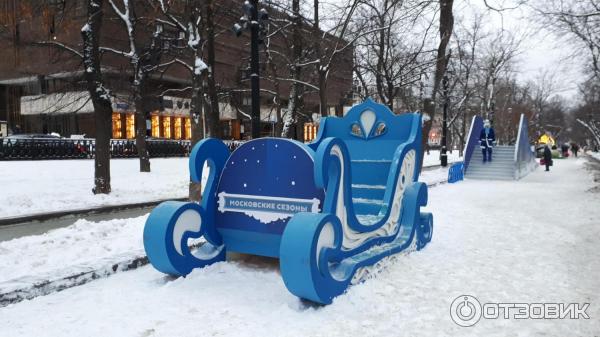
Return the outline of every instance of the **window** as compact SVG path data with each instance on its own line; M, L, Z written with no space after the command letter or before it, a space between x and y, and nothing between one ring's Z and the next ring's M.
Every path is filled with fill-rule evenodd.
M174 120L174 138L177 139L181 139L182 137L182 118L180 117L175 117Z
M160 117L157 115L152 115L151 118L151 136L156 138L160 138L160 122L159 124Z
M335 106L329 106L328 109L329 116L336 116L336 110Z
M135 115L133 114L127 114L126 117L126 138L129 139L135 138Z
M224 139L229 139L231 136L231 132L230 121L221 121L221 125L222 133Z
M191 119L189 118L185 118L185 139L191 139Z
M304 126L304 140L305 142L309 142L315 139L317 134L318 129L318 125L314 123L305 123Z
M162 118L162 122L163 138L171 138L171 117L169 116L163 116Z
M112 138L113 138L117 139L122 138L122 129L121 114L119 113L113 113L112 116Z

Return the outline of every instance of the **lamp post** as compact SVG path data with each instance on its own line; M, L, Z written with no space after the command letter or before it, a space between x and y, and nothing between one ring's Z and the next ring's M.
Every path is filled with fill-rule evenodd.
M443 113L442 128L441 151L440 160L441 158L441 166L446 167L448 163L447 156L447 120L448 98L448 79L447 75L444 75L443 80L443 88L444 100Z
M244 2L243 9L245 14L240 20L240 22L234 24L232 28L237 37L241 36L244 29L250 30L251 34L250 76L251 86L251 135L253 139L260 137L260 85L259 62L259 44L262 43L261 35L265 33L264 25L268 19L268 14L265 9L258 10L258 0L250 0Z

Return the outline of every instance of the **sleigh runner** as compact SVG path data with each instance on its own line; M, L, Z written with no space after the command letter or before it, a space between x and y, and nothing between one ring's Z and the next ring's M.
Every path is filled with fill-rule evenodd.
M369 268L385 258L401 252L422 249L431 239L433 227L432 214L419 211L427 202L427 185L418 181L421 153L421 116L417 114L393 115L389 109L368 99L364 103L353 107L344 118L323 118L316 141L307 145L293 140L270 138L255 139L244 144L232 153L219 139L205 139L195 146L190 157L190 173L193 181L200 181L205 161L210 169L201 203L165 202L154 209L147 220L144 232L144 246L151 263L157 270L174 275L186 275L193 269L225 260L225 251L245 253L279 258L282 277L287 288L298 297L326 304L367 273ZM190 252L187 243L188 239L202 237L207 241L196 252Z

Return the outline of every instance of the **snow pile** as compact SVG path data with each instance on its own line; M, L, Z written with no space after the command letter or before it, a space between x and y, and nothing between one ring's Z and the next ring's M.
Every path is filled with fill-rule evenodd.
M55 211L83 209L111 205L117 205L187 197L188 193L189 176L188 158L151 159L152 173L139 173L139 159L116 159L111 161L111 180L112 192L108 195L93 195L92 190L93 186L94 160L59 160L37 161L3 161L0 166L0 218Z
M142 240L143 228L147 215L141 217L94 222L79 220L69 227L52 230L42 235L31 236L0 242L0 290L4 292L13 288L24 282L32 283L38 281L57 279L96 269L119 262L129 261L145 255Z
M249 258L243 261L221 263L193 272L186 278L170 279L148 266L43 297L0 308L0 325L4 334L14 336L49 335L72 336L214 336L345 336L352 335L383 336L429 336L452 335L495 336L518 335L589 336L600 335L600 259L598 249L600 245L600 193L588 192L594 184L581 159L557 161L550 172L537 170L520 181L464 181L457 184L445 184L430 190L428 211L433 212L435 225L432 241L424 250L386 262L384 270L373 278L350 288L347 294L337 298L332 305L321 307L302 302L287 291L279 274L276 260ZM529 303L551 302L568 303L591 303L587 311L591 319L569 320L482 320L470 328L462 328L452 322L449 313L451 301L463 294L474 295L480 302ZM40 256L48 254L41 249Z
M428 186L432 187L441 183L447 182L448 176L448 167L444 168L440 167L435 169L427 170L423 170L419 176L418 181L425 182Z
M438 150L431 150L429 154L425 152L423 161L423 165L424 167L441 165L440 164L440 151ZM463 158L459 156L459 152L458 150L454 150L451 152L447 152L448 163L452 163L458 161L463 160Z

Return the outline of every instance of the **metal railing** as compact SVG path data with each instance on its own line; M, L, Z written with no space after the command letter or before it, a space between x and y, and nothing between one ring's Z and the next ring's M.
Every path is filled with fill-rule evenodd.
M460 161L456 162L451 165L448 171L448 183L455 183L464 179L464 162Z
M531 148L529 141L528 128L528 122L525 115L521 113L520 119L517 140L516 140L514 156L515 174L515 179L520 179L535 169L537 166L535 159L535 155Z
M466 147L464 153L464 173L468 170L469 163L475 149L479 148L480 142L479 144L479 139L480 133L483 128L483 119L479 116L475 115L472 119L470 130L467 138L467 142Z
M41 138L0 138L0 160L33 160L56 159L80 159L93 158L95 154L95 139L65 139L59 138L55 139ZM180 157L189 156L191 149L191 142L188 140L148 139L146 142L148 151L151 157ZM110 152L112 158L129 158L138 156L135 139L112 139L110 142ZM232 151L243 143L242 141L224 141Z

